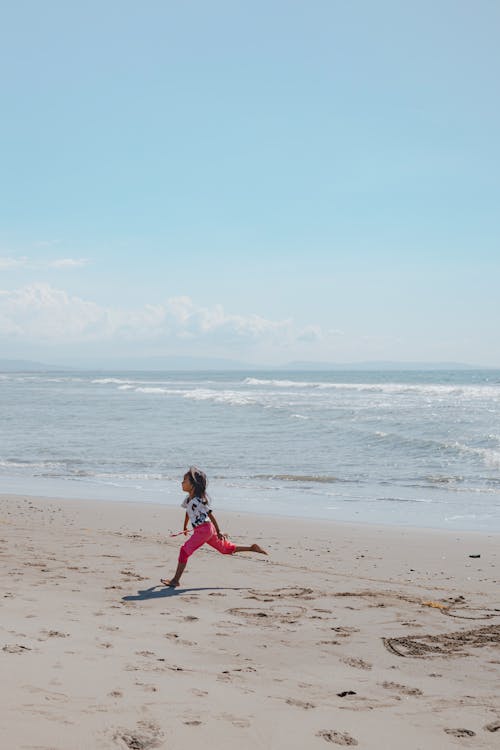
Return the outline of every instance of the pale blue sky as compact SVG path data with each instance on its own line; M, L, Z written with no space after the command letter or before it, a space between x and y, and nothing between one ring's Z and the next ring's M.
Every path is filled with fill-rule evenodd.
M2 178L0 191L0 355L64 360L75 355L209 354L270 363L299 359L358 362L369 359L451 360L500 366L499 308L500 148L500 6L495 0L419 2L317 1L187 2L110 0L80 3L18 0L3 7L0 32Z

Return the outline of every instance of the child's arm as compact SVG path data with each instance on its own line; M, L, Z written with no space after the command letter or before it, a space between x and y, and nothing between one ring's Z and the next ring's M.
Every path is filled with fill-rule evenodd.
M218 523L212 511L210 509L208 512L210 519L214 526L216 530L217 536L220 538L224 538L225 535L221 533Z
M184 529L183 529L185 534L187 533L188 529L189 517L187 511L185 514L184 525Z

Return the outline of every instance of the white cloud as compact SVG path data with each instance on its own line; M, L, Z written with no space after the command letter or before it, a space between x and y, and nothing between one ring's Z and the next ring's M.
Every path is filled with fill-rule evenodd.
M0 291L0 333L11 335L14 330L17 337L29 340L54 341L78 338L88 338L92 331L106 330L105 311L95 304L75 297L70 297L66 292L54 289L47 284L37 283L12 291Z
M169 299L165 308L166 315L171 318L178 335L185 337L207 336L215 333L224 334L228 337L246 338L255 340L264 337L278 338L290 335L292 328L291 320L277 321L271 321L254 314L247 316L226 313L221 305L216 305L212 308L207 308L197 305L188 297L183 296Z
M0 270L5 270L14 268L25 267L28 265L28 259L24 257L20 258L0 257Z
M136 310L105 307L69 294L44 283L36 283L14 290L0 292L0 335L31 341L59 343L85 341L160 341L180 339L227 345L240 343L261 344L270 344L274 347L287 346L297 341L306 342L317 342L322 336L321 330L317 325L300 329L296 328L291 320L270 320L255 314L245 315L226 313L222 305L207 307L200 306L187 296L171 298L162 304L148 305Z
M320 327L316 325L311 325L303 328L298 332L297 338L299 341L315 343L323 339L323 333Z
M48 262L47 265L52 268L71 268L82 267L88 264L88 259L80 259L64 258Z
M19 258L7 257L0 257L0 270L6 270L18 268L25 268L31 270L37 270L47 268L61 269L62 268L75 268L82 267L88 264L88 259L81 259L66 258L44 261L34 261L25 256Z

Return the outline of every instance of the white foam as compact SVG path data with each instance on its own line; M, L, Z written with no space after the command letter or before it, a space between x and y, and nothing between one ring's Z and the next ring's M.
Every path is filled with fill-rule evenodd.
M135 392L149 394L172 394L179 393L178 391L171 389L164 388L153 386L147 387L139 387L135 388Z
M276 387L285 388L293 387L300 388L312 387L316 387L319 385L317 383L313 383L300 381L280 380L275 379L269 380L253 378L248 377L243 381L245 385L268 385Z
M11 469L56 469L60 468L62 464L60 462L42 461L29 461L10 459L0 460L0 467Z
M257 400L254 396L250 396L239 391L233 391L227 390L219 391L208 389L194 389L183 394L185 398L200 401L212 401L215 403L226 403L230 405L241 406L258 403Z
M321 390L340 390L394 394L413 393L432 396L458 396L462 395L474 398L500 398L500 385L496 384L472 385L415 384L397 383L353 383L310 381L298 381L274 379L261 379L249 377L242 382L246 385L257 386L269 386L279 388L295 388L299 389L310 388Z
M100 378L98 379L94 379L90 382L93 384L128 384L134 381L128 380L117 378Z
M446 447L458 449L461 452L480 456L487 467L496 469L500 467L500 452L491 449L469 446L456 442L451 444L447 444Z

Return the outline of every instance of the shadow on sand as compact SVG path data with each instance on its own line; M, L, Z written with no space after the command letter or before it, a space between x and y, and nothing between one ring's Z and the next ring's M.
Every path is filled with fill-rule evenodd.
M223 591L239 591L243 589L236 587L220 587L176 588L170 588L161 584L159 584L146 589L138 591L137 595L131 595L122 597L122 601L130 602L131 601L143 601L151 599L160 599L177 596L193 592L208 591L214 592Z

